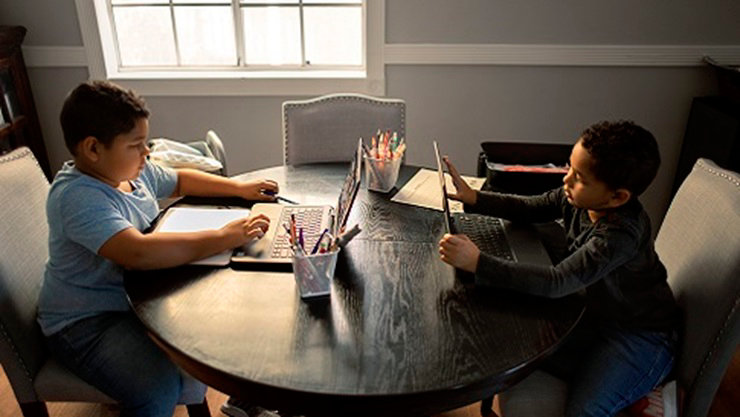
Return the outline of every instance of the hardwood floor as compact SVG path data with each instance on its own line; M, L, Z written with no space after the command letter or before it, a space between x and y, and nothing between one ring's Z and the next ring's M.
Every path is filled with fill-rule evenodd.
M118 412L110 407L98 404L78 403L46 403L50 417L118 417ZM23 417L16 401L11 388L2 368L0 366L0 417ZM228 396L218 391L209 388L206 395L212 417L227 417L220 410L221 404L227 400ZM440 414L434 417L480 417L480 402L465 407ZM186 406L177 406L173 417L188 417Z
M707 417L729 417L736 416L740 406L740 347L735 353L730 366L724 377ZM97 404L75 403L48 403L49 417L116 417L118 413L108 407ZM0 417L22 417L20 410L4 373L0 366ZM227 399L227 395L209 388L207 396L212 417L225 417L220 411L221 404ZM440 414L435 417L480 417L479 411L480 403L475 403L468 406ZM178 406L173 417L188 417L185 406Z

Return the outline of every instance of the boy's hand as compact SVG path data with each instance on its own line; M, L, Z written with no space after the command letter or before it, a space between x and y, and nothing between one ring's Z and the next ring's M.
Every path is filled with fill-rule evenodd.
M221 230L227 238L231 239L233 243L230 247L236 247L244 245L252 241L252 240L261 238L267 230L270 222L268 217L263 214L255 215L235 220L230 222L221 228Z
M470 205L475 204L477 197L476 191L469 186L460 175L455 167L451 162L447 156L443 156L443 161L447 166L456 190L455 194L448 192L448 197Z
M480 255L480 251L477 247L466 235L460 234L457 235L445 234L439 243L439 252L443 261L457 268L473 273L475 273Z
M278 183L272 180L260 179L262 180L257 180L247 181L239 183L239 196L245 200L254 201L258 200L261 201L275 201L279 190Z

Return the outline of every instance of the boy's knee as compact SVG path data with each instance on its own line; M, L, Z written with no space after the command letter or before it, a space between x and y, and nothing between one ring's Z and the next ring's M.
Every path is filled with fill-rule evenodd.
M583 398L579 400L571 398L566 405L565 417L596 417L613 416L617 414L620 410L629 405L622 399L615 396L602 396L596 395L592 398Z
M121 403L122 412L120 417L129 416L157 416L168 417L172 416L175 407L181 394L182 388L182 384L179 372L176 368L174 372L168 372L155 378L142 378L142 383L137 385L136 394L129 400Z

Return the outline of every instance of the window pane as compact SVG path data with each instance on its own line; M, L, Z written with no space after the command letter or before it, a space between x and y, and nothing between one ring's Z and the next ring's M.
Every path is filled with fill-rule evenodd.
M237 61L233 20L230 6L224 7L175 7L175 17L181 61L182 65L236 65Z
M313 65L362 65L362 9L358 7L304 7L305 47L306 60Z
M176 65L177 63L175 47L169 8L163 7L119 7L113 9L114 19L118 39L121 61L121 66L137 66Z
M300 25L298 7L249 7L242 9L243 13L244 35L246 61L248 65L276 65L287 64L300 65L301 61L300 34Z

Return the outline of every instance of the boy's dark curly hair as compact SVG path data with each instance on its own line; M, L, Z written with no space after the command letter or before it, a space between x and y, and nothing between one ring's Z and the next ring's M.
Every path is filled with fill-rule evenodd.
M105 81L91 81L80 85L70 92L65 101L60 116L60 120L64 136L65 144L70 152L75 156L77 145L88 136L93 136L107 147L111 144L115 136L131 131L134 127L138 119L148 117L150 113L143 99L130 90L126 90L116 84Z
M620 120L615 122L602 121L592 125L583 131L579 140L583 148L587 150L593 160L591 169L597 179L604 182L610 189L615 190L622 188L629 190L635 198L645 191L656 176L661 161L657 142L650 132L631 121Z

